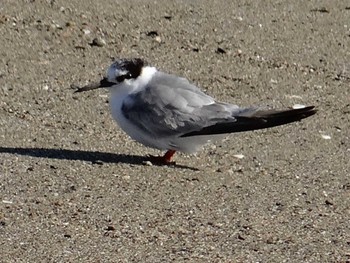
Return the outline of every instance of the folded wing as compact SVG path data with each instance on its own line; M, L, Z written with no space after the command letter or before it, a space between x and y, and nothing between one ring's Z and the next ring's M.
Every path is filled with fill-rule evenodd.
M175 76L159 72L157 72L146 88L129 96L122 106L123 115L131 122L150 136L154 138L175 137L185 137L207 135L215 135L263 129L281 125L301 120L317 113L313 106L307 107L301 109L273 110L262 110L255 108L240 108L235 105L217 102L212 98L190 83L186 79Z

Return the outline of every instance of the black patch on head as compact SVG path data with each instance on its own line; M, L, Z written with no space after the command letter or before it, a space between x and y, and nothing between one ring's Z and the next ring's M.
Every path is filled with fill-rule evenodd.
M114 63L115 68L117 68L123 71L125 71L128 73L119 76L115 79L119 82L121 82L125 80L126 79L134 79L140 76L142 69L145 64L143 60L139 58L134 58L136 59L124 59L116 60Z

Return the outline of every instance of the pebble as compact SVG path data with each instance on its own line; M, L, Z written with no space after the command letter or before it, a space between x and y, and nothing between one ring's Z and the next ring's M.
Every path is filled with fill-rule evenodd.
M128 175L126 175L121 178L124 180L130 180L130 176Z
M243 159L244 157L244 155L242 154L236 154L232 156L238 159Z
M331 138L331 136L323 134L322 133L321 137L326 140L330 140Z
M85 28L83 29L82 30L85 35L87 35L91 33L91 31L89 29Z
M161 36L156 36L155 39L156 42L161 43L162 41L160 37Z
M106 45L106 41L102 38L101 37L98 37L94 38L91 44L93 46L95 46L102 47Z
M145 161L142 163L146 166L153 166L152 162L150 161Z

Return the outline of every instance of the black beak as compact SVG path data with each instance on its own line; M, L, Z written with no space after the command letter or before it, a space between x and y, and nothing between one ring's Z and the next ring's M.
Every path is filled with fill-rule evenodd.
M77 87L76 91L73 93L76 93L86 91L92 90L100 88L107 88L112 86L117 83L111 82L109 82L107 78L103 78L100 82L97 82L89 84L83 87Z
M110 83L106 77L102 79L99 84L100 84L101 89L102 87L107 88L112 86L116 84L117 83L111 82Z

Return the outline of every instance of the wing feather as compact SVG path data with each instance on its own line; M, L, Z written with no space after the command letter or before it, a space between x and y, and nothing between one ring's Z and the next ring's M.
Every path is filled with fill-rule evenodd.
M146 88L129 96L122 106L122 111L125 117L135 125L155 138L159 137L180 136L184 134L199 130L207 126L214 125L218 120L223 121L234 121L234 117L232 117L232 108L239 107L222 103L216 103L214 99L200 90L195 86L189 83L188 80L164 73L158 72L154 76Z

